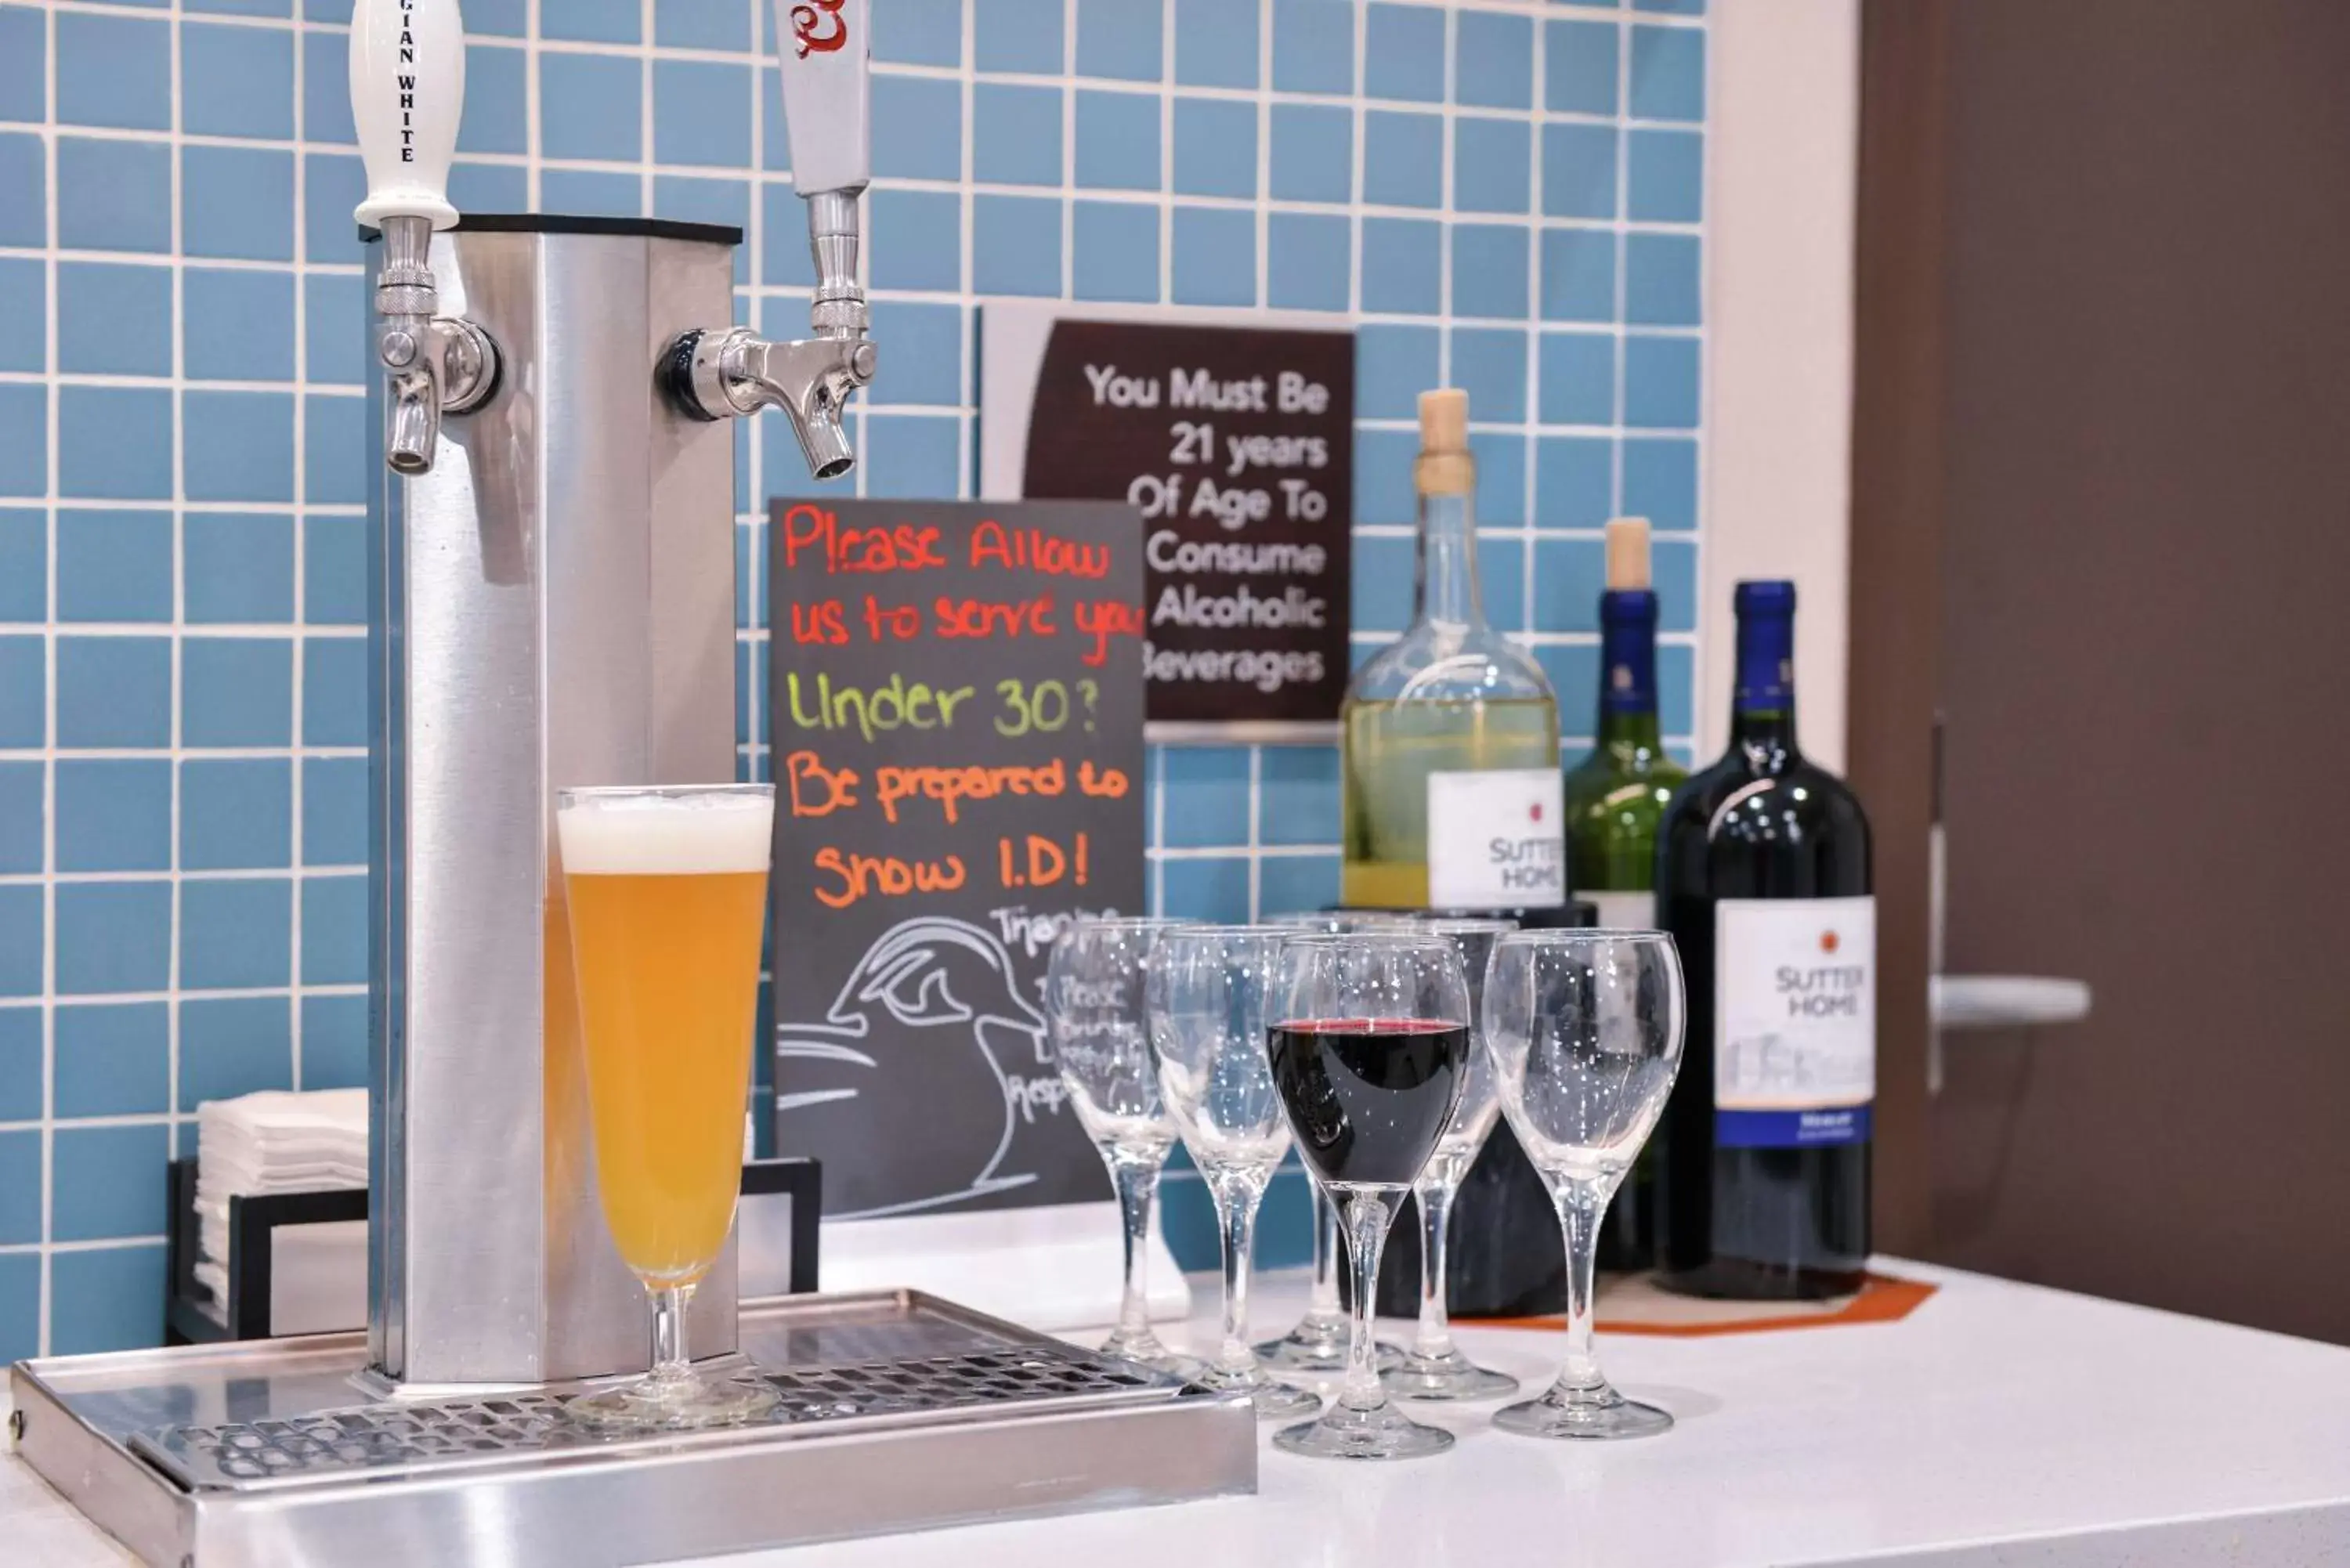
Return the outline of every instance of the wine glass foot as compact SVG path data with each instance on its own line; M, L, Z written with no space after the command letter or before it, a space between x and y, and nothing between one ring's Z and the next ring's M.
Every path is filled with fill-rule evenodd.
M1287 1336L1256 1345L1256 1355L1275 1374L1300 1376L1339 1376L1347 1371L1349 1324L1345 1315L1309 1313ZM1377 1346L1377 1366L1382 1372L1399 1365L1405 1358L1401 1348L1382 1341Z
M1385 1400L1367 1408L1335 1402L1318 1420L1284 1429L1274 1436L1274 1445L1284 1451L1310 1458L1382 1460L1424 1457L1444 1452L1456 1442L1451 1432L1412 1420Z
M1260 1366L1244 1374L1209 1366L1195 1381L1205 1386L1223 1392L1245 1392L1250 1395L1258 1421L1290 1420L1315 1416L1323 1407L1320 1397L1310 1391L1274 1380Z
M1520 1386L1517 1378L1476 1365L1456 1348L1439 1355L1406 1355L1396 1366L1382 1373L1381 1381L1392 1397L1419 1401L1468 1401L1499 1397L1516 1392Z
M1530 1437L1568 1439L1614 1439L1651 1436L1669 1430L1674 1423L1672 1416L1661 1408L1627 1399L1604 1381L1595 1387L1563 1390L1555 1386L1538 1398L1502 1408L1492 1418L1497 1428Z
M573 1398L565 1405L566 1415L578 1423L603 1430L685 1430L747 1423L764 1416L780 1403L777 1392L763 1382L736 1381L695 1374L678 1379L648 1378Z
M1139 1334L1113 1334L1099 1348L1102 1355L1134 1361L1156 1370L1191 1380L1196 1379L1208 1365L1200 1358L1178 1353L1166 1345L1153 1332L1146 1331Z

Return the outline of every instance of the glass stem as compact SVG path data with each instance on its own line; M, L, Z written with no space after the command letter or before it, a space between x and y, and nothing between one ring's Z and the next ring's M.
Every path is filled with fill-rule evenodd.
M650 1376L653 1380L667 1383L685 1381L691 1376L686 1334L686 1310L697 1286L692 1283L650 1286L652 1302L652 1349Z
M1147 1288L1147 1270L1152 1207L1160 1179L1164 1155L1136 1154L1112 1150L1107 1156L1120 1206L1124 1234L1124 1287L1117 1334L1121 1341L1143 1338L1151 1333Z
M1381 1251L1391 1216L1380 1197L1371 1193L1362 1193L1349 1199L1345 1212L1353 1284L1347 1370L1340 1402L1352 1410L1372 1410L1383 1406L1386 1397L1378 1374L1373 1313Z
M1421 1286L1415 1354L1425 1358L1441 1358L1451 1353L1447 1299L1448 1239L1449 1218L1457 1189L1449 1184L1428 1182L1415 1189L1421 1225Z
M1593 1352L1596 1285L1596 1251L1598 1229L1612 1184L1607 1181L1568 1180L1554 1192L1555 1205L1560 1220L1567 1261L1568 1306L1566 1345L1564 1365L1553 1389L1555 1393L1594 1392L1607 1386Z
M1221 1210L1223 1280L1222 1336L1219 1362L1221 1371L1253 1377L1257 1365L1246 1338L1248 1314L1247 1304L1254 1226L1262 1188L1243 1178L1227 1176L1215 1182L1215 1192Z
M1337 1279L1340 1252L1340 1220L1337 1207L1317 1181L1308 1179L1314 1217L1313 1269L1308 1317L1327 1321L1341 1316Z

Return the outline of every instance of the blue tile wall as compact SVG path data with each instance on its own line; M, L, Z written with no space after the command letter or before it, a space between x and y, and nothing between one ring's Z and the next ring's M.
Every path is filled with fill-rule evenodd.
M349 0L0 0L0 1357L152 1343L160 1333L161 1164L203 1099L260 1089L365 1081L365 298L350 212L363 187L343 82ZM1666 730L1687 749L1699 576L1708 27L1703 0L1528 4L1493 0L890 0L877 8L876 168L867 259L888 370L858 420L867 495L969 493L979 332L989 297L1032 296L1313 311L1357 327L1357 658L1409 617L1414 397L1436 383L1471 390L1487 607L1559 681L1570 754L1588 731L1600 525L1621 512L1654 521ZM737 318L793 329L812 281L775 91L771 6L738 0L467 0L469 92L453 194L467 206L661 214L743 224ZM1336 753L1316 745L1155 750L1149 781L1152 898L1169 911L1230 918L1331 902L1337 893ZM806 483L789 440L771 426L738 448L738 558L753 572L766 560L759 497ZM764 771L764 595L753 580L738 604L741 765ZM1170 1175L1167 1230L1189 1266L1213 1261L1213 1226L1194 1171ZM1295 1262L1305 1250L1302 1178L1278 1178L1260 1227L1264 1258Z

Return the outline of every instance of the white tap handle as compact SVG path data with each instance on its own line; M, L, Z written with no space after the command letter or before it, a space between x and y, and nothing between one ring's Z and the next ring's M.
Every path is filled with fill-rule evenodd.
M853 194L867 186L870 172L869 99L869 0L774 0L783 99L795 185L803 198L836 192Z
M454 225L458 214L446 197L448 173L456 145L463 92L465 53L458 0L357 0L350 26L349 86L354 122L368 178L368 193L354 215L364 225L378 226L389 217L411 215L427 218L435 231Z

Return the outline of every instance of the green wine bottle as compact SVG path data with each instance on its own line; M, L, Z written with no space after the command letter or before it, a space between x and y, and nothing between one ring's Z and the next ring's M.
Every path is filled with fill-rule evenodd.
M1648 523L1640 517L1611 520L1607 528L1607 587L1601 597L1602 651L1596 746L1564 779L1564 805L1570 836L1571 880L1576 897L1595 904L1601 927L1646 929L1658 928L1654 890L1658 829L1670 798L1688 774L1662 751L1655 675L1658 603L1650 586ZM1653 1257L1653 1173L1645 1152L1608 1210L1599 1246L1602 1268L1646 1269Z

